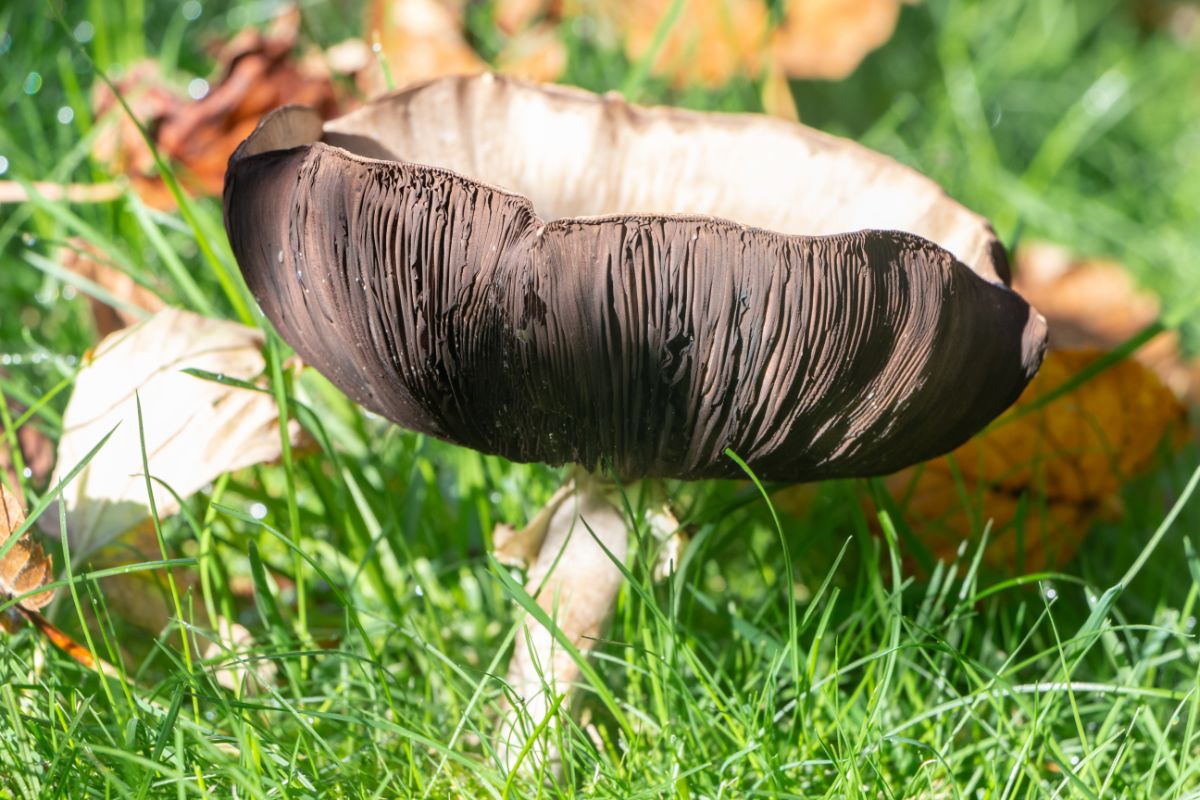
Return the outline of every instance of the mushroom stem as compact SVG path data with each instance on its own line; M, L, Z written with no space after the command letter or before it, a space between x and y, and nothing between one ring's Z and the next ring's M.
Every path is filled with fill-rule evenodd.
M567 494L555 494L556 505L546 521L539 514L531 528L544 529L544 538L529 571L526 588L570 643L585 657L612 611L624 576L615 561L624 562L628 549L628 528L624 516L609 498L603 481L579 469L566 484ZM528 748L527 765L547 764L557 772L559 757L553 733L558 721L546 717L554 711L561 695L567 695L581 670L575 657L536 618L526 616L518 633L507 679L519 707L506 706L500 726L499 751L506 768L514 769ZM542 744L526 748L535 731L549 731Z

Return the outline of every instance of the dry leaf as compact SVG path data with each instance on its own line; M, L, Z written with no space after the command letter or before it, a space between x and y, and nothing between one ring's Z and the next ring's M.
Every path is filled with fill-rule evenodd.
M461 4L436 0L372 0L367 10L367 40L379 44L379 54L385 63L393 85L398 88L413 82L450 74L474 74L486 71L488 67L464 39ZM359 76L359 88L369 97L386 91L389 87L381 65L374 60Z
M719 87L738 75L757 75L761 67L768 37L768 17L766 5L760 0L685 0L683 10L676 19L651 65L651 72L666 78L676 87L694 84ZM629 58L636 62L645 56L653 45L660 23L669 11L674 0L604 0L598 4L601 12L622 35Z
M40 545L33 541L27 532L0 557L0 591L10 598L22 595L43 586L53 578L53 570L50 558L46 555ZM4 548L13 534L26 520L21 503L0 484L0 551ZM49 590L24 598L17 604L28 611L34 611L45 606L53 599L54 591Z
M121 680L127 683L131 680L105 660L93 658L90 650L81 645L35 610L23 609L23 616L55 646L82 665L111 678Z
M64 416L55 481L74 467L115 426L114 434L62 493L73 550L81 557L144 522L150 514L143 470L136 399L141 398L145 449L154 483L154 498L160 517L175 513L179 507L165 483L184 499L224 473L279 458L281 450L277 405L272 395L196 377L182 371L193 368L244 381L258 381L265 368L262 333L244 326L167 308L141 324L111 335L99 344L90 362L80 371ZM291 429L293 441L300 435L294 420Z
M674 22L650 69L653 73L665 77L676 87L692 84L721 86L737 75L760 77L765 69L768 78L792 77L838 80L850 75L866 55L887 41L895 28L902 0L794 0L786 4L786 15L777 29L772 29L765 1L756 0L685 0L683 11ZM653 45L660 23L672 5L672 0L602 0L597 5L602 16L622 34L628 56L635 61L643 57ZM778 89L773 89L769 99L779 99Z
M99 286L124 305L115 307L95 297L88 298L97 332L101 338L115 331L140 321L163 308L165 304L154 292L139 284L127 274L105 262L103 255L94 245L80 238L72 238L61 251L60 259L64 267L73 273Z
M868 54L888 41L896 27L902 0L794 0L787 4L788 11L782 24L772 37L772 53L785 73L793 77L840 80L851 74Z
M497 27L506 34L515 35L530 27L537 19L547 17L555 20L562 16L562 0L496 0L493 6L493 16Z
M159 145L192 172L209 194L219 194L223 186L225 165L236 145L252 132L262 114L284 104L299 104L313 108L327 118L337 114L337 102L331 78L319 59L296 59L293 54L299 37L300 15L298 9L292 8L275 19L266 33L251 29L242 31L219 52L218 59L223 74L203 99L186 105L176 114L165 119L158 131Z
M104 124L94 140L92 154L97 161L108 166L112 173L127 175L139 195L155 208L170 208L174 203L158 176L153 156L134 120L120 105L112 90L101 80L94 84L92 104L95 118ZM179 109L185 101L162 79L155 61L145 61L135 65L114 83L133 116L140 121L151 135L162 120Z
M366 69L374 58L372 51L365 41L359 38L350 38L333 45L325 50L326 62L330 70L339 75L352 76Z
M553 23L543 23L514 35L497 56L496 65L501 72L528 80L550 82L557 80L566 69L568 57L567 49L561 40Z
M1057 566L1072 558L1095 521L1120 515L1118 495L1123 484L1147 470L1164 439L1176 445L1186 432L1185 411L1175 395L1195 400L1200 387L1196 365L1182 362L1175 333L1163 333L1138 350L1133 361L1120 361L1068 394L1010 423L1002 422L945 457L891 475L883 482L911 529L935 558L948 559L991 523L986 563L1007 570L1029 570ZM1014 287L1048 319L1051 349L1038 375L1017 403L1017 411L1068 381L1099 357L1157 320L1160 306L1154 297L1139 290L1123 268L1113 262L1080 260L1062 247L1037 243L1024 245L1018 253ZM787 508L793 489L777 494L777 505Z
M1080 503L1049 499L1033 490L1026 492L990 491L973 481L961 486L947 465L935 463L927 465L926 472L907 472L885 479L885 485L892 496L903 508L902 516L933 560L952 561L963 545L977 537L988 524L989 537L983 560L991 568L1014 574L1062 565L1073 558L1094 522L1119 516L1119 503L1114 499Z
M1092 523L1119 510L1113 501L1125 483L1143 472L1151 463L1165 437L1174 442L1185 429L1184 408L1151 371L1136 361L1120 361L1069 393L1013 421L1003 422L974 438L951 454L885 478L885 485L917 537L937 558L950 559L964 540L979 534L985 522L993 522L985 561L995 567L1034 569L1061 564L1073 556ZM1102 355L1099 351L1050 351L1039 373L1014 407L1017 412L1081 372Z
M685 0L684 8L671 27L650 68L676 86L694 84L718 86L739 75L768 78L763 97L774 114L794 116L786 77L840 79L851 73L865 55L888 40L896 26L901 0L793 0L779 29L772 29L764 0ZM620 34L630 60L642 59L654 44L658 29L674 0L577 0L569 4L548 0L500 0L494 11L497 27L511 37L496 60L500 71L536 80L555 80L566 68L567 51L555 33L555 24L565 17L599 16ZM479 73L488 69L463 36L462 4L435 0L376 0L368 7L367 38L378 41L395 87L443 75ZM388 88L381 68L373 64L360 73L359 87L370 96Z
M225 165L233 150L255 127L261 115L286 102L311 106L327 117L337 114L337 97L329 74L320 59L297 59L294 54L299 32L299 12L293 7L277 17L265 34L256 30L243 30L218 53L218 74L209 93L193 102L168 87L152 61L138 64L115 85L154 140L161 155L178 163L181 185L196 194L219 194L223 186ZM98 83L93 103L97 119L107 118L112 126L97 139L93 152L98 160L127 175L145 202L157 208L173 208L174 200L159 178L151 151L106 84Z
M1156 297L1138 288L1124 268L1112 261L1080 259L1062 247L1045 243L1031 243L1022 246L1017 253L1014 288L1041 312L1049 323L1051 347L1058 349L1087 348L1111 349L1118 346L1158 319L1160 308ZM1192 404L1200 404L1200 363L1185 360L1180 351L1178 336L1172 331L1161 333L1139 349L1133 357L1153 369L1172 391Z

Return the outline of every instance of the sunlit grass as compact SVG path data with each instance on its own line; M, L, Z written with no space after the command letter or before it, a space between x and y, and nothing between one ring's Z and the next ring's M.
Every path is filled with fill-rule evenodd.
M160 527L167 556L133 568L172 610L172 626L156 638L111 613L107 582L86 562L70 571L49 616L123 674L102 680L24 628L0 637L0 796L27 797L765 797L1200 797L1200 647L1195 640L1200 567L1194 445L1125 489L1121 521L1099 524L1078 558L1057 571L1017 577L983 572L979 543L921 575L910 574L890 520L867 517L865 481L818 486L804 514L774 516L753 484L676 484L669 489L693 540L678 572L664 585L651 580L654 543L641 535L610 631L580 692L581 715L562 730L563 777L508 776L490 746L520 602L519 577L487 558L495 522L523 522L555 490L560 473L542 466L517 466L397 430L359 411L315 374L293 381L274 368L271 390L314 436L317 451L222 478ZM1005 241L1040 235L1120 260L1173 311L1200 293L1200 93L1191 52L1162 33L1138 33L1122 2L947 2L905 8L898 36L845 83L796 85L797 103L805 122L860 139L925 171L995 222ZM72 376L94 337L84 293L53 268L56 247L79 235L175 305L235 319L219 274L235 274L215 201L194 202L191 222L129 199L85 206L42 201L0 208L0 391L33 409L32 422L57 439ZM45 10L0 9L6 51L0 57L0 153L8 163L3 179L89 182L109 179L91 160L90 65L72 45L72 30L85 17L95 26L87 51L102 68L156 56L168 72L206 73L201 33L219 36L270 14L269 3L233 10L209 1L191 23L175 3L137 3L121 16L94 1L67 9L65 29ZM608 44L572 26L567 80L600 91L625 85L633 66ZM640 101L758 111L753 81L716 91L672 90L651 76L637 82ZM230 692L216 682L219 667L276 664L278 683L261 694ZM215 612L242 622L255 636L245 651L203 658ZM326 46L356 32L356 15L312 8L305 30ZM193 590L168 585L167 569L200 575ZM276 366L287 348L275 341L269 362ZM1194 320L1173 320L1194 340Z

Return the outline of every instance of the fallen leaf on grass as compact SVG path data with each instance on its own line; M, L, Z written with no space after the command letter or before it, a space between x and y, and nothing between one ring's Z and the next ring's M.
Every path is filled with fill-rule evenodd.
M493 16L496 26L503 32L509 35L517 34L534 24L537 19L547 17L554 21L560 19L563 12L564 0L497 0L493 5Z
M650 70L678 87L693 84L719 87L738 75L767 79L764 96L770 111L786 117L796 116L785 78L842 79L871 51L887 41L894 29L902 0L792 0L781 25L774 27L765 0L684 0L684 7L659 44L660 27L675 0L572 0L503 0L493 8L496 26L506 39L495 61L499 71L534 80L555 81L566 69L568 53L556 30L563 20L598 17L619 36L630 59L637 62L656 48ZM368 6L367 39L379 44L379 52L395 87L448 74L475 74L489 69L464 36L463 3L432 0L375 0ZM370 96L389 88L382 65L371 63L359 73L359 87Z
M102 338L116 331L145 319L149 315L162 309L165 305L159 296L149 289L136 282L132 277L107 263L98 248L83 239L73 237L61 251L60 260L66 269L98 286L119 302L119 306L111 305L96 297L89 295L88 299L97 333Z
M531 81L553 82L565 71L568 59L567 49L558 35L555 24L547 22L525 29L511 37L496 58L496 69L506 74Z
M259 381L265 369L262 333L245 326L168 308L146 321L105 338L77 376L74 391L64 413L55 482L73 468L111 430L113 435L62 493L73 551L81 557L148 520L150 513L142 461L142 434L152 482L155 504L161 518L174 513L180 508L172 492L185 499L224 473L280 458L281 449L278 410L274 397L268 393L196 377L183 371L195 369L241 381ZM289 432L294 443L299 439L300 427L292 420ZM140 431L137 404L140 397L143 420Z
M772 52L784 71L791 77L840 80L851 74L869 53L886 43L894 32L899 16L901 0L796 0L787 5L788 10L783 22L772 36Z
M759 78L764 70L769 77L776 73L794 78L840 80L850 75L866 55L889 40L895 28L903 0L794 0L786 4L786 13L777 27L773 25L764 0L684 0L684 8L672 25L651 65L651 72L667 79L676 87L692 84L719 87L739 75ZM622 36L628 56L635 61L645 57L655 45L660 25L674 0L608 0L597 4L601 14Z
M28 532L10 545L9 540L25 521L25 514L20 502L0 484L0 551L7 550L0 558L0 591L10 599L35 590L49 582L53 576L52 562L37 542L33 541ZM25 610L34 611L45 606L53 599L54 591L48 590L24 598L17 604Z
M237 145L253 130L262 114L282 104L293 103L311 106L327 117L336 115L339 101L331 78L321 59L295 57L300 22L299 11L292 7L277 17L266 32L250 29L241 32L217 53L218 75L208 93L199 100L189 100L168 85L153 62L138 64L116 83L117 89L151 136L160 154L179 165L178 176L183 187L193 193L215 195L222 191L226 162ZM99 82L93 100L96 117L111 126L96 140L92 153L99 161L128 176L141 197L154 208L174 208L174 198L159 177L151 149L107 85Z
M1045 316L1049 325L1051 347L1057 349L1096 348L1112 350L1159 319L1160 305L1156 297L1138 288L1125 269L1113 261L1079 258L1063 247L1046 243L1029 243L1018 249L1013 287ZM1138 349L1133 357L1154 371L1169 388L1192 405L1200 405L1200 363L1183 358L1176 332L1166 330Z
M1200 402L1200 368L1182 357L1176 333L1167 331L1148 341L1127 360L1118 362L1070 392L1013 421L1001 421L951 454L884 479L884 485L903 510L906 523L935 558L949 559L990 521L990 543L984 558L991 566L1011 571L1059 566L1074 556L1095 521L1120 516L1119 492L1124 484L1146 471L1162 444L1177 445L1186 433L1185 409L1177 398ZM1118 347L1154 323L1161 313L1157 298L1140 290L1119 263L1078 258L1061 246L1029 242L1017 252L1014 287L1048 319L1051 352L1013 410L1020 411L1080 373L1104 353Z
M0 558L0 593L10 599L35 590L47 584L53 576L52 561L26 531ZM117 670L105 661L94 659L92 653L54 625L38 611L52 600L55 592L51 589L24 598L15 605L15 611L30 623L55 646L86 667L112 677L118 676ZM26 520L21 503L0 484L0 551L4 548L13 534ZM13 631L10 619L0 614L0 630Z
M762 67L769 36L767 6L762 0L684 0L684 5L650 64L651 73L666 78L676 87L696 84L713 87L724 85L737 75L756 76ZM655 45L660 25L671 9L674 0L607 0L598 4L602 15L621 34L628 57L636 63L646 57Z
M150 205L157 208L171 208L175 203L158 175L152 151L143 138L134 119L140 121L151 137L163 119L180 108L185 101L163 79L155 62L146 61L135 65L115 82L116 88L129 108L129 114L122 108L111 88L102 82L97 82L93 91L92 106L96 120L104 126L93 141L92 154L97 161L107 166L112 173L127 175L136 192Z
M378 56L358 76L358 87L369 97L388 90L391 76L391 86L399 88L413 82L452 74L477 74L487 70L488 66L476 53L463 36L462 3L433 0L372 0L367 9L367 40L378 47Z
M1093 522L1120 512L1117 498L1122 485L1146 471L1165 440L1176 445L1186 429L1184 408L1152 371L1136 361L1118 361L1072 391L1013 420L1002 420L949 455L885 477L884 486L901 509L905 521L934 558L951 560L964 540L980 535L984 524L991 521L989 545L983 559L991 566L1011 570L1060 566L1074 555ZM1098 350L1049 352L1039 373L1013 408L1019 413L1084 370L1103 354Z

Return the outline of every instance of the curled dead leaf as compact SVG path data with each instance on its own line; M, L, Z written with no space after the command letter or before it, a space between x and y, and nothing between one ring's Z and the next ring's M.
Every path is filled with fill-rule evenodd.
M1035 569L1060 565L1074 555L1093 522L1119 514L1118 494L1123 484L1145 472L1164 441L1177 444L1186 427L1184 408L1151 371L1136 361L1120 361L1070 392L1032 410L1028 408L1094 363L1101 351L1050 351L1039 373L1010 413L1021 415L1007 422L1003 419L947 456L901 471L883 481L911 529L935 558L951 559L964 541L978 536L990 521L990 545L983 559L993 567L1008 569Z
M1036 242L1024 245L1017 251L1014 288L1039 309L1049 323L1051 347L1058 349L1092 348L1109 349L1117 347L1156 321L1160 313L1160 305L1156 297L1138 288L1126 270L1117 263L1100 259L1084 259L1057 245ZM1134 357L1155 372L1174 393L1193 405L1200 405L1200 364L1183 356L1176 332L1166 330L1138 349Z
M184 373L190 368L240 381L259 381L265 369L262 333L245 326L168 308L146 321L105 338L76 378L75 389L64 413L55 482L73 468L111 430L112 436L62 493L73 550L80 558L149 519L150 511L142 465L142 436L152 479L155 504L161 518L178 511L175 494L184 499L225 473L278 458L282 447L277 404L271 394ZM294 443L300 440L300 427L292 420L288 431ZM141 398L142 426L139 431L137 400Z
M463 36L462 3L434 0L372 0L367 9L367 41L379 46L378 55L358 77L359 88L369 97L389 90L388 74L393 87L401 87L413 82L446 75L479 73L487 70L487 64L478 56Z
M21 596L42 587L53 578L52 562L37 542L33 541L28 532L10 545L9 540L25 522L25 514L20 502L0 484L0 551L7 550L0 558L0 592L9 598ZM17 605L28 611L34 611L45 606L53 599L54 590L47 590L23 598Z
M568 56L567 49L559 37L555 24L543 23L524 30L510 38L496 59L496 66L501 72L528 80L553 82L566 70Z
M162 120L179 109L185 101L163 79L155 62L146 61L134 65L115 81L115 87L129 108L129 114L123 110L112 89L102 81L96 81L92 99L93 112L101 127L93 143L92 154L97 161L108 166L111 173L127 175L136 192L149 204L157 208L171 208L174 202L158 176L152 150L146 143L133 118L140 121L151 135Z
M334 85L321 59L299 59L294 55L299 33L299 11L291 7L275 19L266 32L245 29L219 51L217 75L209 92L199 100L188 100L165 81L154 62L139 63L114 85L149 133L161 155L177 163L182 187L196 194L219 195L223 185L225 166L235 147L253 130L262 114L286 102L310 106L327 116L335 116L339 104ZM107 85L99 81L93 100L96 118L110 125L97 139L92 152L96 159L127 175L140 196L152 207L168 209L174 207L174 199L159 177L151 149Z
M365 41L359 38L350 38L333 45L325 50L326 61L330 70L339 75L352 76L368 68L374 57L372 51Z
M548 17L555 19L561 17L563 9L563 0L496 0L493 7L493 15L497 28L509 35L515 35L529 27L539 18Z
M902 0L796 0L790 3L784 21L772 37L772 52L783 71L792 77L831 80L840 80L851 74L869 53L886 43L891 37L898 21Z
M1013 410L1014 419L998 423L951 454L885 478L883 484L914 534L934 558L949 559L990 524L989 545L983 559L991 566L1012 571L1058 566L1074 556L1094 522L1120 516L1119 492L1124 484L1146 471L1161 446L1177 446L1187 434L1186 412L1177 397L1196 402L1200 387L1200 369L1183 359L1175 333L1161 333L1137 350L1132 360L1120 361L1069 392L1029 412L1030 406L1089 367L1101 354L1121 345L1158 320L1158 299L1138 289L1123 267L1112 262L1080 259L1059 246L1031 242L1017 252L1014 287L1048 319L1051 351ZM801 492L791 488L776 495L777 507L804 506Z
M695 84L721 86L737 75L760 77L765 70L769 79L785 76L796 78L839 80L851 74L866 55L888 41L896 26L903 0L794 0L786 4L786 14L776 28L771 21L767 3L762 0L685 0L684 8L670 28L650 68L676 86ZM672 0L605 0L597 4L601 14L622 35L629 58L639 60L654 47L660 24L672 6ZM777 87L769 97L779 98Z
M676 87L694 84L719 87L738 75L758 75L769 36L767 7L761 0L684 0L684 7L672 24L651 65L651 73L667 78ZM655 45L660 25L671 9L674 0L607 0L598 4L604 18L620 32L629 58L634 61L644 58Z

